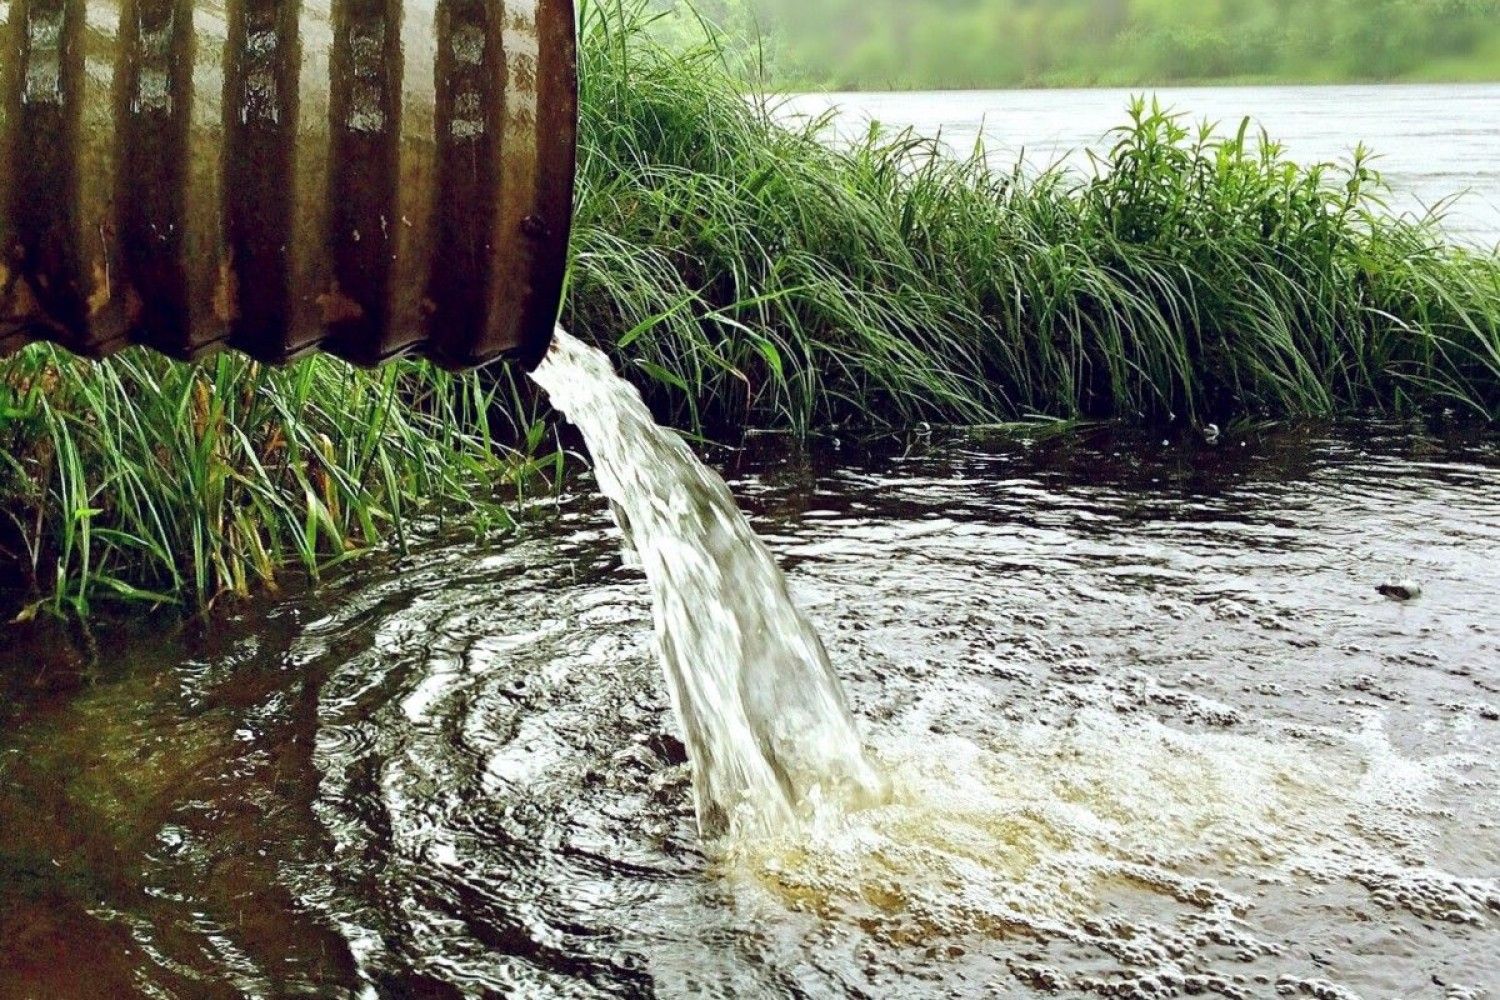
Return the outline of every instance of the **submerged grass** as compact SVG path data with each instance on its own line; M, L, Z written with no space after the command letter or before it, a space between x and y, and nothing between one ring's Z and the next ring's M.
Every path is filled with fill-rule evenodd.
M991 170L981 149L955 160L926 138L876 131L846 148L826 143L825 122L784 123L771 99L752 96L713 40L688 51L657 44L644 3L596 0L583 6L580 181L566 319L576 331L608 347L666 420L708 437L756 426L806 431L841 424L979 423L1033 416L1197 421L1454 410L1486 421L1500 417L1500 257L1446 245L1437 218L1393 218L1384 211L1382 182L1363 150L1342 165L1299 166L1247 126L1222 136L1141 101L1091 174ZM503 487L534 467L546 430L508 372L455 378L413 361L366 373L322 357L274 371L230 355L187 367L136 351L96 364L38 345L0 363L0 556L42 607L84 613L99 596L202 604L270 582L288 564L311 574L407 531L421 513L449 512L481 528L509 523Z

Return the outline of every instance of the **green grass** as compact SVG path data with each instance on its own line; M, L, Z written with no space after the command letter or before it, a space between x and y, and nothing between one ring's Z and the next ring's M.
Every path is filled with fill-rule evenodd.
M991 171L982 156L945 158L926 139L876 131L850 148L830 148L819 123L787 128L712 43L686 50L659 45L639 3L595 0L584 6L580 187L565 319L577 332L609 347L665 420L706 437L728 438L752 426L806 432L846 424L983 423L1035 416L1193 422L1453 411L1481 421L1500 418L1500 258L1447 246L1435 218L1393 218L1383 209L1383 185L1363 151L1341 166L1295 166L1263 135L1191 127L1143 100L1091 177ZM508 373L451 377L410 361L370 374L322 357L272 371L230 355L187 367L138 351L93 364L38 344L0 364L0 555L41 608L85 614L99 598L199 604L271 583L290 566L307 576L417 529L439 513L480 530L508 525L515 485L553 457L545 427Z
M476 377L451 377L421 364L401 363L371 374L322 357L276 371L231 354L191 367L136 349L102 362L79 361L48 345L35 345L0 364L0 555L33 595L26 609L86 614L99 598L206 605L223 595L274 584L278 573L293 565L311 579L351 556L393 540L399 545L420 516L445 512L477 531L510 526L512 487L533 469L491 437L492 419L507 411L506 380L489 387Z
M1140 101L1091 177L991 171L981 151L955 161L914 135L874 133L847 150L829 149L820 122L787 129L766 100L745 100L743 84L713 44L686 52L653 43L632 3L587 6L581 192L569 314L576 327L616 344L621 360L651 386L660 413L710 434L748 424L810 429L834 423L991 420L1033 415L1141 420L1311 416L1449 408L1490 420L1500 413L1500 259L1447 246L1436 217L1395 219L1384 208L1385 187L1363 150L1344 165L1296 166L1268 139L1241 126L1219 135Z
M776 89L874 90L1213 84L1253 80L1282 83L1339 83L1411 80L1500 80L1500 0L1238 0L1208 4L1199 0L927 0L693 0L739 49L765 48L764 76ZM692 33L691 16L664 20L658 30L669 37ZM660 9L677 9L679 0L652 0Z

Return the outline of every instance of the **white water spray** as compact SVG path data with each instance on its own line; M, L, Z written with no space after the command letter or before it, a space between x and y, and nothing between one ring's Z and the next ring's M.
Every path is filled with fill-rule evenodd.
M775 831L822 805L858 807L883 800L887 782L868 760L843 692L819 635L790 597L785 578L769 551L754 533L722 479L701 463L678 434L656 424L638 391L615 373L606 355L558 329L551 352L533 375L555 404L581 431L590 451L600 488L612 503L620 528L636 549L653 594L657 635L671 696L692 765L700 830L707 836Z

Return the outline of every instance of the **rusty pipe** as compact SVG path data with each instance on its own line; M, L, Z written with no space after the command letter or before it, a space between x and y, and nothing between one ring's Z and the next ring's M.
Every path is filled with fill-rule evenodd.
M577 105L575 24L571 0L10 0L0 5L0 352L45 339L81 355L102 356L134 343L186 360L226 346L273 365L319 349L365 366L414 352L452 369L472 368L503 356L532 368L547 350L559 307L572 205Z

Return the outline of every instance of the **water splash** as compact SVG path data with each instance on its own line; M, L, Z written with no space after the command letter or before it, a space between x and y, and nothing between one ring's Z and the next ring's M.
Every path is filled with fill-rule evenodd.
M719 867L744 905L773 923L791 910L878 944L886 962L907 969L932 964L987 979L1009 980L1045 992L1146 998L1190 993L1242 998L1271 995L1271 979L1284 975L1277 992L1343 998L1370 996L1294 977L1295 945L1279 939L1259 912L1268 893L1337 898L1341 882L1370 890L1370 911L1396 913L1451 927L1486 928L1500 905L1495 879L1456 876L1430 863L1426 853L1438 836L1425 787L1464 765L1462 760L1415 763L1390 746L1377 724L1357 735L1322 733L1317 755L1290 737L1193 733L1091 706L1064 723L1036 722L993 728L983 741L956 735L907 735L931 711L974 731L995 708L976 688L958 683L953 692L933 692L870 742L895 786L888 802L850 817L826 816L777 837L735 841Z
M783 573L743 516L723 480L700 462L678 434L657 424L636 389L615 373L606 355L558 329L552 350L533 376L586 439L600 488L611 502L619 526L636 552L653 593L656 630L673 706L681 724L692 767L699 826L704 835L771 833L825 806L861 806L883 800L887 783L866 755L843 692L819 635L791 598Z

